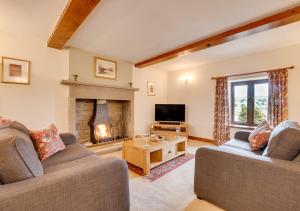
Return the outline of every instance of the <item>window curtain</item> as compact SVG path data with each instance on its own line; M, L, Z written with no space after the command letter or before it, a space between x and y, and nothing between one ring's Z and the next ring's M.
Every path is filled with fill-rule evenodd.
M214 122L214 129L213 134L214 138L216 141L217 145L220 145L224 143L229 140L230 136L230 131L229 124L230 122L229 117L229 113L228 92L228 82L227 77L216 78L216 90L215 101Z
M281 69L275 70L268 72L269 82L269 98L268 117L269 123L274 127L283 121L288 119L288 70L286 67L285 69Z

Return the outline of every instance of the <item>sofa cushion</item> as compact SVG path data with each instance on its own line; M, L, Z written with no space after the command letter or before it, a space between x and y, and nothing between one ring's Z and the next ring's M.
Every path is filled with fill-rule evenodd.
M253 130L249 136L249 141L251 150L254 151L260 150L264 148L268 143L270 135L272 130L268 122L266 121L264 121L261 123Z
M29 137L31 137L30 134L30 133L26 126L25 127L22 123L15 121L13 122L9 125L10 128L15 129L21 132L22 132Z
M65 145L61 139L59 135L58 131L54 124L53 124L48 127L48 128L40 130L31 131L31 136L39 156L40 160L44 160L48 158L58 152L65 149Z
M263 154L265 156L273 157L275 158L287 160L292 160L296 157L300 150L300 128L298 123L290 121L284 121L274 128L273 132L271 134L270 139L268 145Z
M11 183L30 178L37 176L43 175L43 168L39 160L36 152L30 138L23 133L19 131L9 128L7 128L0 131L0 179L3 184Z
M94 154L87 156L83 157L73 160L72 160L68 162L59 163L55 165L47 166L45 169L45 174L49 174L60 171L64 171L66 169L71 168L75 168L85 163L96 162L103 159L95 154Z
M75 144L77 139L75 135L71 133L60 133L60 135L59 133L60 137L64 143L65 145L74 144Z
M242 140L232 139L230 140L224 144L224 145L233 147L249 151L251 151L251 149L249 143L249 142Z
M43 164L44 168L55 165L67 162L74 160L94 154L93 152L87 149L87 148L80 144L77 143L75 144L66 145L66 146L65 150L59 152L47 159L43 161L42 162L42 166Z
M219 149L224 150L231 153L236 154L234 153L248 156L254 156L254 157L258 155L261 155L262 153L262 151L251 151L250 149L248 150L243 149L239 148L226 145L222 144L224 145L218 146Z
M240 130L242 131L237 131L234 136L234 139L246 141L249 141L249 137L251 133L251 131L246 131Z
M34 176L39 176L43 175L43 168L41 162L38 157L37 153L30 138L25 137L21 138L19 136L16 140L16 148L18 151L23 160L26 164L29 169Z

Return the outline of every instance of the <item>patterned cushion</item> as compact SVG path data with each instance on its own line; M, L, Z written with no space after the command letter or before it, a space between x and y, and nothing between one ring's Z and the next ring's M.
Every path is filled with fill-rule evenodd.
M40 160L44 160L48 158L57 152L65 149L65 146L60 137L57 129L54 124L53 124L49 126L49 128L41 130L31 131L31 135L36 149L38 153Z
M249 137L249 141L252 152L253 151L261 150L263 148L268 144L269 138L271 134L272 130L270 126L267 121L264 121L258 125L255 129L256 130L252 131Z
M0 127L3 127L8 125L12 123L13 122L9 119L3 118L5 117L0 116Z

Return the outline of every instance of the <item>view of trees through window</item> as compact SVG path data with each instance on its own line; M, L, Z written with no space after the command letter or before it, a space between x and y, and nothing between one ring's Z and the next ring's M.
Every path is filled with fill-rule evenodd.
M260 84L254 84L254 123L257 124L258 124L267 119L268 107L268 83L264 83Z
M257 81L249 81L232 83L232 106L233 104L232 110L233 116L232 114L233 123L236 124L252 125L256 125L263 121L267 119L268 107L268 84L266 80L259 80Z

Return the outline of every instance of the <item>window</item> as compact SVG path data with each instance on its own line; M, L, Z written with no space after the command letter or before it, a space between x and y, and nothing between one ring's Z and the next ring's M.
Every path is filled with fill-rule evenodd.
M231 123L237 125L254 126L267 119L268 107L268 80L264 79L262 80L258 80L235 82L231 82Z

